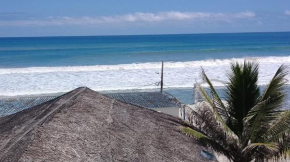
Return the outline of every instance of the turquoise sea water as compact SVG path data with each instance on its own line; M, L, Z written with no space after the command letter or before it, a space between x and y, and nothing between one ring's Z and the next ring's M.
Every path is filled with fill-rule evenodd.
M221 34L199 34L165 35L121 36L95 36L73 37L46 37L24 38L0 38L0 96L7 96L24 95L66 92L80 86L86 86L98 91L117 90L123 91L140 89L145 90L158 88L157 84L160 80L160 62L165 60L164 82L166 91L171 93L186 103L191 103L192 99L192 87L194 83L200 81L200 67L203 66L211 79L227 80L226 75L229 65L234 57L238 62L246 58L256 58L260 63L260 69L261 73L259 81L262 86L268 82L276 70L283 63L290 66L290 32L280 32L278 33L243 33Z
M101 36L79 37L48 37L26 38L0 38L0 68L27 67L81 66L90 65L110 65L167 61L189 61L215 59L224 59L250 57L281 56L289 56L290 52L290 32L283 32L279 33L247 33L225 34L199 34L177 35L158 35L136 36Z

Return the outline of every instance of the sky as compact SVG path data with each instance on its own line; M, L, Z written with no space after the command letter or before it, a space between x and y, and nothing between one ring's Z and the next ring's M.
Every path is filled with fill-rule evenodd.
M0 0L0 37L20 37L43 36L76 36L99 35L132 35L155 34L176 34L199 33L222 33L245 32L267 32L290 31L290 0L27 0L23 1L17 0Z

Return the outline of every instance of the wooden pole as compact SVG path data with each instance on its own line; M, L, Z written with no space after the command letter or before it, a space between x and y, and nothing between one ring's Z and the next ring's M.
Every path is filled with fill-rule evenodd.
M163 93L163 74L164 62L162 60L162 64L161 75L161 87L160 92Z

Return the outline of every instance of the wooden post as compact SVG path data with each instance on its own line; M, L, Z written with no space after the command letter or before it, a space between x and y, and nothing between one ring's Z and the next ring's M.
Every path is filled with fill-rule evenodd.
M160 92L163 93L163 74L164 62L162 60L162 64L161 75L161 85L160 83L161 87Z

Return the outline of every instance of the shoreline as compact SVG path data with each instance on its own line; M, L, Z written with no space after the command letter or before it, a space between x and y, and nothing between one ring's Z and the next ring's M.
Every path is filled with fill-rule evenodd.
M171 88L165 87L164 90L165 93L168 93L172 95L178 99L186 104L193 104L194 94L193 90L194 91L193 87L180 87L176 88L170 87ZM50 93L30 94L21 95L7 96L0 96L0 100L3 99L12 99L30 97L53 96L55 97L60 96L68 92L70 91L68 91L66 92ZM160 90L160 88L152 88L150 89L136 89L116 90L109 90L97 91L97 92L105 94L108 93L120 93L139 92L159 92ZM287 105L290 105L290 85L286 85L285 90L286 95L287 93L286 100ZM224 86L215 86L216 89L220 96L221 97L223 98L225 94L224 93ZM265 86L260 86L262 92L264 90Z
M129 92L149 92L158 91L160 90L160 86L156 86L152 87L147 87L135 88L137 87L129 88L110 89L98 89L90 88L93 90L102 93L110 93ZM38 96L49 96L62 95L72 90L68 90L66 91L47 92L33 93L16 93L8 95L0 95L0 99L3 98L22 97L28 97L33 96L31 97ZM194 87L192 86L188 86L184 85L186 86L176 86L168 87L164 86L164 90L166 91L175 90L182 90L187 89L185 90L191 89L192 91ZM213 81L212 80L213 86L217 89L222 89L226 86L225 85L221 83L217 83ZM205 84L207 83L202 83L201 86L205 87L203 88L208 88L209 86ZM266 86L268 84L258 84L258 86L262 87L262 88ZM286 83L286 87L290 89L290 82L288 83Z

